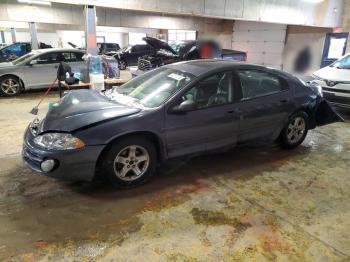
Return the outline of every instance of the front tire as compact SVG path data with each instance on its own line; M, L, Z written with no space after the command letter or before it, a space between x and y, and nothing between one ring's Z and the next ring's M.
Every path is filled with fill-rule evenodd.
M21 91L21 86L19 78L14 76L7 76L0 78L0 94L3 96L10 97L18 95Z
M157 157L156 149L152 143L146 139L134 136L130 136L116 141L106 153L104 159L103 169L105 174L112 185L118 188L128 188L140 185L146 182L155 174Z
M125 70L127 67L127 62L123 60L121 60L119 64L119 69L121 70Z
M304 140L307 134L309 127L309 122L308 115L304 112L299 112L291 116L288 122L282 131L280 135L279 140L281 147L289 149L294 148L300 145Z

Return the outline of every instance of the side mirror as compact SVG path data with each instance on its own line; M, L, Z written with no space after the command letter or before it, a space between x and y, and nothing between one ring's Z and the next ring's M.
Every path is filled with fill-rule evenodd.
M197 109L197 105L194 101L190 100L185 100L187 101L183 101L180 105L176 106L175 106L171 109L171 113L184 113L190 111L196 110Z
M31 60L29 64L32 65L34 65L38 63L38 61L34 59L35 60Z

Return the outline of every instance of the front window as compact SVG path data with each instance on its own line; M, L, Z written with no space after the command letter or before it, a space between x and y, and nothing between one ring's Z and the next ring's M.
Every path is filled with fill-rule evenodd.
M135 102L140 104L145 107L152 108L158 107L171 97L174 94L193 80L195 76L178 70L167 68L159 68L136 78L121 86L113 88L112 98L118 102L124 104Z
M346 56L332 64L332 67L335 67L339 69L350 69L350 55L348 55Z
M13 61L11 62L15 65L17 65L25 61L29 61L33 59L34 57L38 55L38 53L34 51L34 52L29 53L16 59Z
M210 107L227 104L232 102L233 98L232 78L233 78L231 70L230 71L217 73L202 80L191 89L187 93L182 96L182 100L180 102L188 101L189 100L194 102L197 109L209 108Z

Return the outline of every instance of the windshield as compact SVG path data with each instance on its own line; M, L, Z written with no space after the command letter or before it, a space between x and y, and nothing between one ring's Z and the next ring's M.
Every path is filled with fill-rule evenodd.
M158 107L162 104L174 94L181 89L195 78L195 76L178 70L167 68L159 68L138 77L119 87L115 87L113 90L114 97L112 98L118 102L123 103L130 103L130 100L137 102L145 107L152 108Z
M27 60L31 60L35 56L37 55L37 52L33 52L29 53L16 59L13 61L11 62L15 65L17 65Z
M331 66L334 67L341 69L350 69L350 55L348 55L346 56L332 64Z

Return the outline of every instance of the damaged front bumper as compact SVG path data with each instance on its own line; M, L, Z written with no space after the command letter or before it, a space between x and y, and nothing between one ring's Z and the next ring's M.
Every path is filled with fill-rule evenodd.
M22 154L23 161L29 168L36 172L47 176L70 181L90 181L94 178L97 160L104 147L103 145L97 146L86 146L82 149L59 151L55 151L43 150L33 143L34 136L28 127L25 133ZM52 160L56 163L51 171L47 172L43 169L42 163L47 160Z
M317 107L315 113L315 122L317 126L320 126L330 124L336 122L344 122L344 119L334 110L326 99L322 98Z

